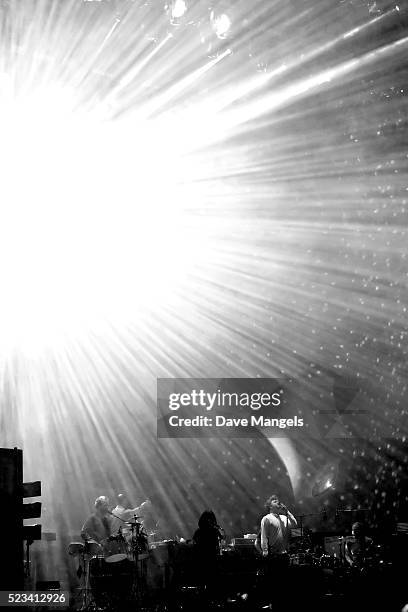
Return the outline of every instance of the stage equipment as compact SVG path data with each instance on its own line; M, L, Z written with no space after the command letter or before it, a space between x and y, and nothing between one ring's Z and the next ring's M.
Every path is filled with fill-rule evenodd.
M24 504L23 499L28 497L32 498L41 495L41 485L39 481L28 483L23 483L23 451L14 447L14 449L0 449L0 505L2 512L3 526L7 527L3 536L3 548L8 551L7 563L0 577L0 590L24 590L24 578L30 576L30 546L34 540L41 539L41 525L23 526L24 519L37 518L41 517L41 502ZM23 557L23 544L25 540L25 561Z

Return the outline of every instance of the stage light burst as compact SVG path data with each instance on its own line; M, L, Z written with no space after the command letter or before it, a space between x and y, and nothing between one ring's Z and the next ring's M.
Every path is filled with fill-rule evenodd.
M227 14L223 13L217 15L212 12L211 17L212 21L214 30L218 38L222 39L226 38L230 30L231 26L231 19Z
M5 266L3 280L8 288L1 305L2 355L12 348L34 349L33 343L52 344L59 333L74 332L76 326L86 322L92 330L92 320L126 318L125 311L132 319L142 306L151 307L154 300L171 300L170 294L206 252L204 234L198 226L187 228L183 211L191 205L190 198L200 207L200 193L188 187L191 162L184 161L186 140L185 127L178 116L165 116L154 121L133 116L124 121L110 122L103 108L89 113L82 108L73 90L48 84L38 90L13 98L2 111L3 154L1 160L4 176L3 187L1 256Z
M173 19L180 19L186 13L187 9L187 5L185 1L183 0L176 0L172 3L171 14Z
M70 501L65 528L75 534L94 496L128 489L142 497L154 491L164 513L183 530L193 529L195 518L209 502L221 513L227 506L232 514L250 497L254 508L271 486L300 494L319 466L311 466L315 447L340 451L347 445L325 438L276 444L277 454L264 439L256 447L249 441L160 441L155 438L155 381L157 376L275 376L282 372L309 378L309 402L330 397L333 372L344 372L361 383L359 400L379 426L395 421L395 433L407 433L401 419L406 391L406 148L406 18L400 8L385 0L378 15L362 3L306 2L300 12L296 4L236 3L233 22L224 20L222 38L228 33L228 50L221 40L210 58L200 40L199 27L210 26L208 4L194 4L193 26L172 29L161 3L63 2L12 0L3 10L0 63L2 188L0 253L2 265L1 334L2 446L21 444L26 454L26 477L46 480L44 498L58 516L58 504ZM260 75L254 68L261 58L265 69Z

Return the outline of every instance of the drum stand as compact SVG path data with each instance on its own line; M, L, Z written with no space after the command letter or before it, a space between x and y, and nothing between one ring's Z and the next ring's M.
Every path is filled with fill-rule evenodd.
M133 574L132 579L132 586L130 594L130 600L139 606L142 602L146 591L146 578L144 568L139 573L139 563L144 561L144 559L139 559L139 544L142 533L142 523L138 522L138 516L134 515L133 521L126 521L120 517L112 513L115 517L125 524L130 525L131 531L131 551L133 566L132 570Z
M30 557L30 547L33 543L34 540L30 539L26 539L26 559L24 565L25 565L24 572L24 576L28 581L31 577L31 573L30 568L31 564Z
M139 573L139 539L142 524L137 521L138 517L134 516L134 520L131 524L131 547L133 566L133 579L132 584L131 599L135 601L138 606L143 601L142 577L142 572Z
M83 580L84 588L83 586L82 604L80 610L82 612L89 610L91 607L95 607L95 604L90 586L89 558L87 556L84 549L84 551L82 554Z

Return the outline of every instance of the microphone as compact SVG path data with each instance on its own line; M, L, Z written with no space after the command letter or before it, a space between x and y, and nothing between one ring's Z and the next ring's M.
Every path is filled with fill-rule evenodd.
M288 515L288 511L289 512L286 506L282 503L280 503L280 509L283 510L286 515Z

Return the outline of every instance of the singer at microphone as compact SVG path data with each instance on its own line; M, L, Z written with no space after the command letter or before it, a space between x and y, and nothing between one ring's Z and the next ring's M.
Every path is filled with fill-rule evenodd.
M297 521L293 515L284 504L280 501L276 495L272 495L266 502L265 506L269 509L269 513L262 518L261 525L261 547L263 556L281 555L288 552L288 547L291 529L297 528Z

